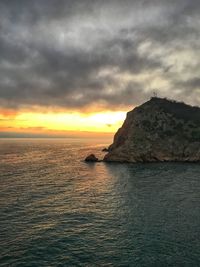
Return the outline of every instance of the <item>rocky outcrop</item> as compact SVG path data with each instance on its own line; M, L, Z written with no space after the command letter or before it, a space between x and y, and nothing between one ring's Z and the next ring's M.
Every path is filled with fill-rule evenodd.
M97 157L93 154L91 154L89 155L85 158L86 163L87 162L98 162L99 161Z
M127 113L127 116L122 126L115 135L113 143L109 148L109 152L104 156L104 161L121 162L157 162L170 161L193 162L200 162L200 108L191 106L181 103L165 99L154 97L149 101Z
M109 152L109 149L108 148L104 148L103 147L102 152Z

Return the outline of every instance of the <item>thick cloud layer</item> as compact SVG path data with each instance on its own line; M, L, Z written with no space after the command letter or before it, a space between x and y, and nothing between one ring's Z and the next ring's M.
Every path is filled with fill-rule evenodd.
M25 106L36 106L70 108L80 109L93 105L114 108L138 104L151 96L153 91L157 91L158 95L185 101L195 105L200 105L200 9L200 2L196 0L179 0L175 1L147 0L122 1L114 0L107 1L83 0L72 1L64 0L15 0L0 1L0 103L2 107L17 109Z

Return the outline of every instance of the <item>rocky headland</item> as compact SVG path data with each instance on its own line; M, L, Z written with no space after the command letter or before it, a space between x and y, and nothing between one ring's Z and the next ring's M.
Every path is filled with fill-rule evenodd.
M187 105L184 103L176 102L171 100L155 97L153 97L147 102L127 113L127 116L121 128L115 134L113 143L108 149L108 153L104 156L104 161L109 162L191 162L200 162L200 108Z

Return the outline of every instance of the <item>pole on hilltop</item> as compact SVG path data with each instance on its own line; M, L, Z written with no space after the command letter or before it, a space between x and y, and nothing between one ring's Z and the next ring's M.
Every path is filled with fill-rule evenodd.
M158 97L158 95L156 91L153 92L153 97L156 98Z

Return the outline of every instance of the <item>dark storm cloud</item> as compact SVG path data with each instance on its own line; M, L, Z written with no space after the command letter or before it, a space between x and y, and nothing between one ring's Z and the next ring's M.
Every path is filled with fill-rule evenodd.
M149 98L155 89L162 95L184 100L196 104L200 104L199 93L199 57L200 44L199 40L200 26L199 14L200 10L200 2L194 0L166 1L150 0L120 1L116 0L100 1L89 0L81 1L59 1L47 0L33 1L23 0L17 1L1 0L0 6L0 106L17 109L23 106L30 106L35 105L51 107L74 108L78 109L92 104L109 106L113 108L122 105L134 105Z

